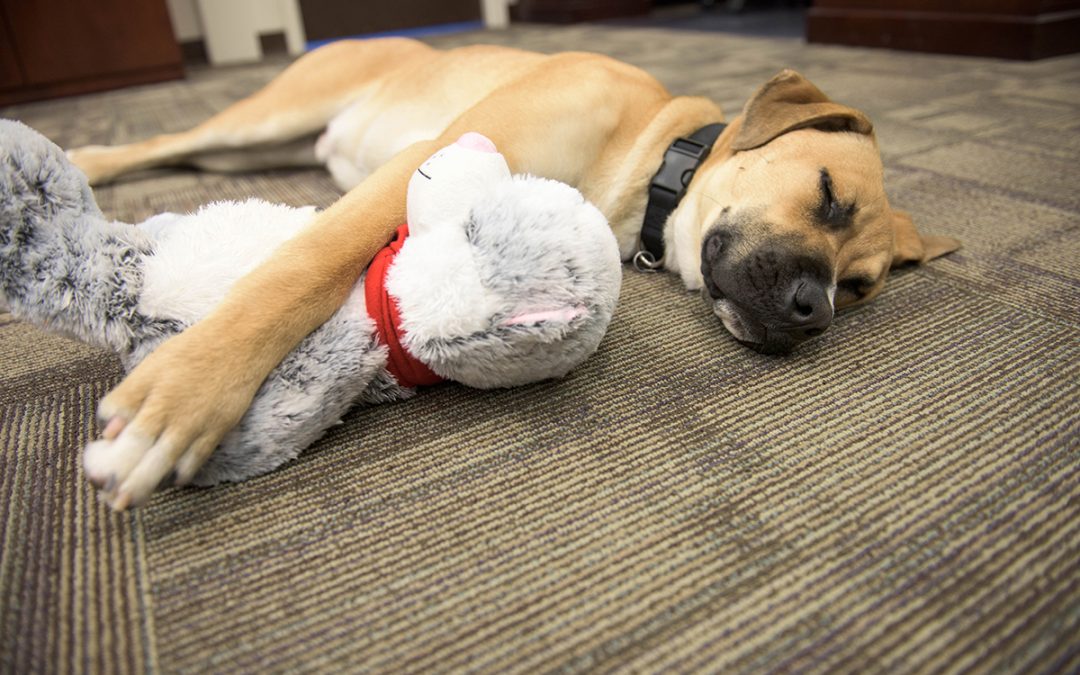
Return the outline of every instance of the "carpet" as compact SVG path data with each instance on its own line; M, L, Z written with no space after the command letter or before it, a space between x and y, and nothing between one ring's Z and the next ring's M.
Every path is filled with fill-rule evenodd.
M828 332L789 357L764 357L739 346L674 277L625 271L622 301L600 352L564 380L494 393L441 384L405 402L356 410L300 458L273 474L236 486L162 491L146 507L119 516L106 510L81 475L79 449L94 435L94 404L122 375L112 356L0 316L0 670L7 672L891 672L1059 672L1080 669L1080 156L1080 56L1025 63L810 45L794 40L587 26L529 27L435 38L438 45L492 42L542 50L584 49L604 52L643 66L677 93L710 95L733 116L755 88L784 66L798 69L834 98L867 111L876 124L893 205L911 212L924 231L959 237L965 248L928 266L896 272L876 302L840 314ZM123 142L187 127L265 83L285 62L191 71L188 80L3 109L66 146ZM323 171L295 170L224 176L168 169L96 191L105 214L127 220L250 194L296 205L329 205L338 194Z

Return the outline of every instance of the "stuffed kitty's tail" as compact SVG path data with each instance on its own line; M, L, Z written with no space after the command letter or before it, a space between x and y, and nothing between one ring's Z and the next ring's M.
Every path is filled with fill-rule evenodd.
M0 120L0 297L15 316L45 328L73 336L90 343L128 354L148 337L177 332L178 328L141 315L136 308L141 287L143 258L152 252L153 243L147 234L130 225L105 221L94 201L85 177L70 163L60 149L32 129L16 122Z

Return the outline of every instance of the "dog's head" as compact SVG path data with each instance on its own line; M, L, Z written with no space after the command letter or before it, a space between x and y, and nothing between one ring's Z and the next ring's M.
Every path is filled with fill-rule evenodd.
M783 71L763 86L748 102L742 116L733 121L695 177L670 229L677 268L689 287L700 289L728 330L740 341L764 352L784 352L827 329L836 310L869 300L881 292L890 267L921 262L957 249L960 243L950 238L921 236L907 215L891 210L883 185L883 168L870 120L859 111L830 101L819 89L793 71Z

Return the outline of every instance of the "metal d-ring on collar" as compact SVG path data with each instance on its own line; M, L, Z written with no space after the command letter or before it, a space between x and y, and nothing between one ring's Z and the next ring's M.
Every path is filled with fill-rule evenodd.
M641 272L657 271L663 266L664 252L663 229L668 218L680 202L695 172L708 156L716 140L727 125L720 123L705 126L687 137L677 138L666 150L661 167L650 181L649 194L641 236L641 248L633 258L634 268Z
M655 272L660 270L663 266L663 260L656 260L654 256L651 252L642 249L635 254L632 260L634 268L639 272Z

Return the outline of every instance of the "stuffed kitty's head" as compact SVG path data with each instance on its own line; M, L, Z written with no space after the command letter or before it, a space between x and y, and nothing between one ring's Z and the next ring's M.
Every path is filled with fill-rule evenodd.
M616 242L603 215L574 189L562 183L531 177L511 177L505 161L486 137L467 133L459 142L440 151L420 167L410 182L408 204L410 235L387 274L386 288L399 305L406 349L442 377L480 388L513 386L564 375L596 350L612 316L621 282L621 265Z

